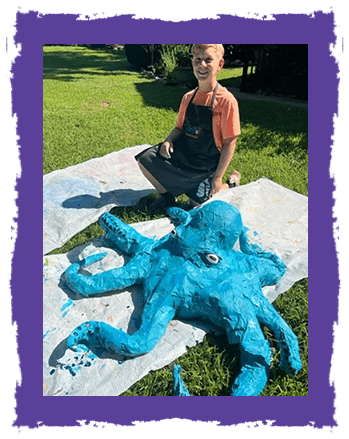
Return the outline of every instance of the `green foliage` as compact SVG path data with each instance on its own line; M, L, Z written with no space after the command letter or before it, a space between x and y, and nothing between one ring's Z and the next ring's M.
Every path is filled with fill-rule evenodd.
M155 45L147 44L127 44L125 47L125 52L129 63L139 69L146 69L151 71L168 79L171 84L186 83L193 83L195 78L191 70L190 44L159 44ZM180 68L189 68L188 72L183 77L183 73L180 70Z
M191 44L163 44L161 48L159 59L155 66L155 71L160 75L166 78L170 84L185 84L192 88L196 85L197 82L192 70L191 63Z
M173 389L172 368L174 364L181 364L182 368L182 377L188 389L192 396L228 396L230 393L230 387L232 383L231 375L231 371L237 370L238 352L236 348L228 345L225 335L218 335L208 334L201 343L196 346L189 349L188 352L179 359L158 371L150 372L147 376L127 390L122 396L157 396L169 396L173 395Z
M191 62L190 53L191 45L187 44L163 44L161 48L161 57L158 63L158 67L159 71L163 73L166 77L170 76L177 66L184 67L191 67Z
M147 78L135 71L130 71L124 50L113 51L93 50L87 47L71 46L44 46L43 115L43 174L138 144L154 144L163 140L175 125L181 99L185 90L179 87L168 87L160 81ZM307 110L292 106L287 103L263 102L246 99L239 99L242 132L238 139L236 152L226 175L233 169L237 169L242 173L241 183L246 184L265 176L292 190L307 195L308 191L307 176L308 155ZM231 385L238 371L239 353L236 347L228 345L225 336L214 336L210 334L205 337L204 342L192 348L176 362L182 365L184 381L192 395L229 395ZM278 368L278 350L273 335L264 327L265 333L275 351L270 377L263 396L284 396L307 395L308 389L307 365L308 345L308 305L307 295L308 281L304 279L277 298L273 304L298 336L303 364L301 372L296 376L284 375ZM151 372L126 392L123 396L172 396L172 374L171 365L161 370ZM111 211L128 224L152 219L144 202L132 207L116 207ZM103 234L102 229L96 222L77 235L61 248L51 253L64 253ZM223 69L217 77L223 86L234 86L241 76L241 69ZM180 201L187 202L186 197L182 196Z

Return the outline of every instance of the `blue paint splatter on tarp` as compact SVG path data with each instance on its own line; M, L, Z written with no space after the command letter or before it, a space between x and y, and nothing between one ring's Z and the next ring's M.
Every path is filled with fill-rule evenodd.
M60 364L59 367L60 370L67 370L70 374L71 376L75 377L77 373L81 370L82 367L91 367L92 364L95 358L98 358L91 352L85 352L81 357L77 356L74 357L74 359L70 360L65 364ZM54 369L50 371L51 376L52 375L56 369Z
M66 316L70 310L71 309L66 309L69 307L75 304L74 303L70 298L61 308L61 311L64 311L62 315L63 318L66 317Z
M58 329L55 327L51 328L53 329L48 330L47 329L43 335L43 339L45 339L49 333L54 331Z

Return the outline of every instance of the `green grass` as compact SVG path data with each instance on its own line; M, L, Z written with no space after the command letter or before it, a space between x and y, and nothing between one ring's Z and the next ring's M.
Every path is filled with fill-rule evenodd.
M136 72L126 70L127 63L123 52L99 52L80 47L71 48L54 46L44 48L43 115L43 129L44 151L43 170L44 174L57 169L61 169L126 147L144 143L156 143L162 140L174 126L183 90L165 86L159 82L150 81Z
M44 46L43 113L43 174L89 160L129 146L141 144L154 144L163 140L175 125L181 99L185 89L149 79L130 69L123 51L99 51L77 46ZM308 195L308 165L307 110L284 103L239 99L239 104L242 133L239 137L234 158L226 173L236 168L242 173L241 183L246 184L264 176L294 191ZM229 395L231 385L238 370L238 349L228 345L225 336L207 335L202 343L192 348L176 362L183 367L183 378L192 395ZM308 281L303 279L274 301L275 306L299 338L303 368L297 376L286 376L277 367L278 352L276 348L269 381L262 395L269 396L283 396L308 395L307 347L308 343L307 330L308 324L307 303ZM172 396L172 374L170 366L150 373L126 392L124 396ZM51 253L64 253L105 233L96 222L77 235L61 248ZM146 221L151 218L145 207L138 206L127 208L116 207L111 211L127 223ZM241 79L242 69L222 69L218 78L225 87L237 87ZM271 344L275 347L275 341L268 330L263 329Z

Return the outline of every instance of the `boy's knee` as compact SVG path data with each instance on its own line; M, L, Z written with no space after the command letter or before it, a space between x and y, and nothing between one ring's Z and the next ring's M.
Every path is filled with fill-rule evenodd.
M156 155L155 151L152 149L148 149L150 150L147 150L136 158L138 164L146 167L146 165L152 163Z
M194 202L198 204L201 204L205 202L209 199L211 198L212 182L211 178L206 178L206 179L200 182L199 185L192 189L186 192L187 196Z

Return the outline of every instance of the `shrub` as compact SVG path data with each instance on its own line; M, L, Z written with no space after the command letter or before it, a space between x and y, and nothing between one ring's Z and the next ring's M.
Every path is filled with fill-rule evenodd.
M160 55L160 59L156 67L157 72L168 79L169 83L174 84L185 84L191 87L197 83L191 67L191 44L173 44L171 45L162 45Z
M174 84L183 83L188 83L189 86L192 83L196 83L195 78L191 71L191 59L190 54L191 44L160 44L156 45L144 44L126 44L124 46L127 59L130 64L136 68L141 69L150 69L151 67L152 72L167 78L169 82ZM182 71L181 68L188 69L188 71Z
M191 66L190 51L191 45L187 44L165 44L161 46L160 59L157 68L164 76L169 77L174 70L179 66L184 67Z

